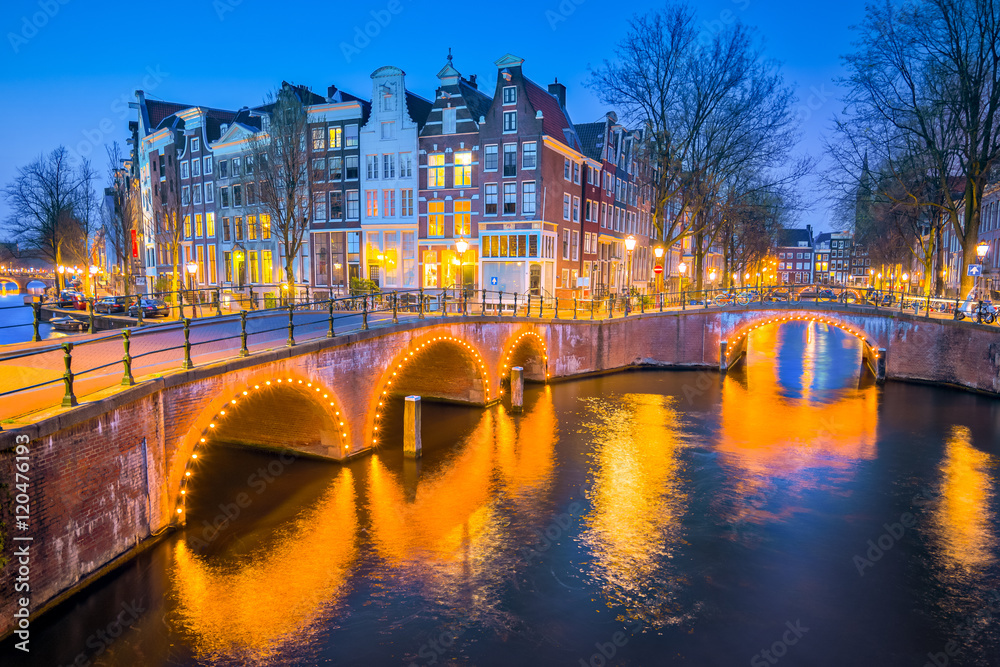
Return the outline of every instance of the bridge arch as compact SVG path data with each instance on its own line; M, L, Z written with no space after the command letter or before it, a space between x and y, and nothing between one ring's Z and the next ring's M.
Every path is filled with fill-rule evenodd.
M513 333L505 343L500 358L500 365L498 372L502 384L509 383L510 368L521 366L524 370L524 379L539 382L546 382L550 374L548 366L548 349L545 340L541 334L532 328Z
M209 445L214 441L245 441L257 446L328 458L344 458L351 452L350 422L333 390L319 379L307 377L293 370L273 368L257 372L243 384L223 383L223 388L199 413L178 446L168 471L168 505L174 514L173 519L183 523L186 517L186 496ZM261 429L262 415L266 415L271 427ZM301 426L301 430L287 428L292 425Z
M378 379L365 422L370 436L363 444L379 445L379 432L387 401L394 396L414 394L428 399L485 406L499 398L499 388L491 388L488 369L484 358L476 346L462 338L439 332L417 337L392 359ZM446 385L442 387L442 379L447 379Z
M875 342L870 342L866 333L858 326L839 319L827 313L812 313L784 314L764 313L750 320L745 320L730 329L728 333L723 331L722 339L728 341L731 345L741 343L753 330L771 325L779 325L791 322L817 322L836 327L857 338L863 343L871 347L875 346Z

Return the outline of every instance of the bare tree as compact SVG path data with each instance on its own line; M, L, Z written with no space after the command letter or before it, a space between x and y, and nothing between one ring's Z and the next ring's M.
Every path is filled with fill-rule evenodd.
M858 28L857 50L846 58L851 89L847 99L847 112L868 127L891 128L898 141L914 147L931 162L948 220L961 245L965 266L976 262L975 246L978 240L982 194L1000 155L1000 9L993 0L911 0L899 3L887 0L883 3L868 6L865 21ZM962 274L961 293L972 288L972 277ZM964 180L964 188L955 189L951 180L955 175Z
M119 269L126 293L132 284L131 280L133 243L133 233L138 233L139 207L139 198L138 185L124 166L124 157L119 144L115 142L107 148L108 164L108 185L106 192L111 198L110 206L104 206L101 210L101 229L108 245L114 253L115 264Z
M269 215L271 230L281 245L284 258L285 279L290 295L295 293L294 262L302 247L309 225L311 205L308 184L308 156L306 149L308 124L305 106L299 96L302 90L285 83L263 108L263 128L248 140L248 155L254 166L255 178L246 184L256 190L256 200L262 215Z

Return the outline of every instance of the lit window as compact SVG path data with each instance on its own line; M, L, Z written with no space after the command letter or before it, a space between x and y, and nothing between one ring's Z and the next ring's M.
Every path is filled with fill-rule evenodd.
M454 187L467 187L471 185L471 176L472 152L459 152L455 154L454 179Z
M444 235L444 201L432 201L428 203L428 228L427 235L439 237Z
M445 173L444 160L445 156L442 154L436 154L428 156L428 188L445 188Z
M455 236L471 236L471 201L465 200L454 202L454 216Z

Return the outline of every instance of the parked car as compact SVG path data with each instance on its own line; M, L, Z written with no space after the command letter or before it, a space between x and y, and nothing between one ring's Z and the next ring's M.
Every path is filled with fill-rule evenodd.
M143 317L160 316L168 316L170 311L169 306L163 301L158 299L140 298L139 303L134 302L129 305L127 314L131 317L138 317L138 311L141 304Z
M125 313L127 298L123 297L108 296L100 299L94 305L94 311L97 313L104 313L108 314L119 313Z
M84 294L75 290L63 290L58 296L56 305L61 308L68 308L78 310L87 310L87 301Z

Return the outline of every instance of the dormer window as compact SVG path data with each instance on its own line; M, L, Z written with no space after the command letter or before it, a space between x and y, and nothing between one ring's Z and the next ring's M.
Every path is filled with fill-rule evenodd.
M503 89L503 104L505 105L516 104L517 100L517 88L514 86L505 86Z
M442 123L443 125L442 134L452 134L456 133L457 127L457 109L449 107L442 110Z

